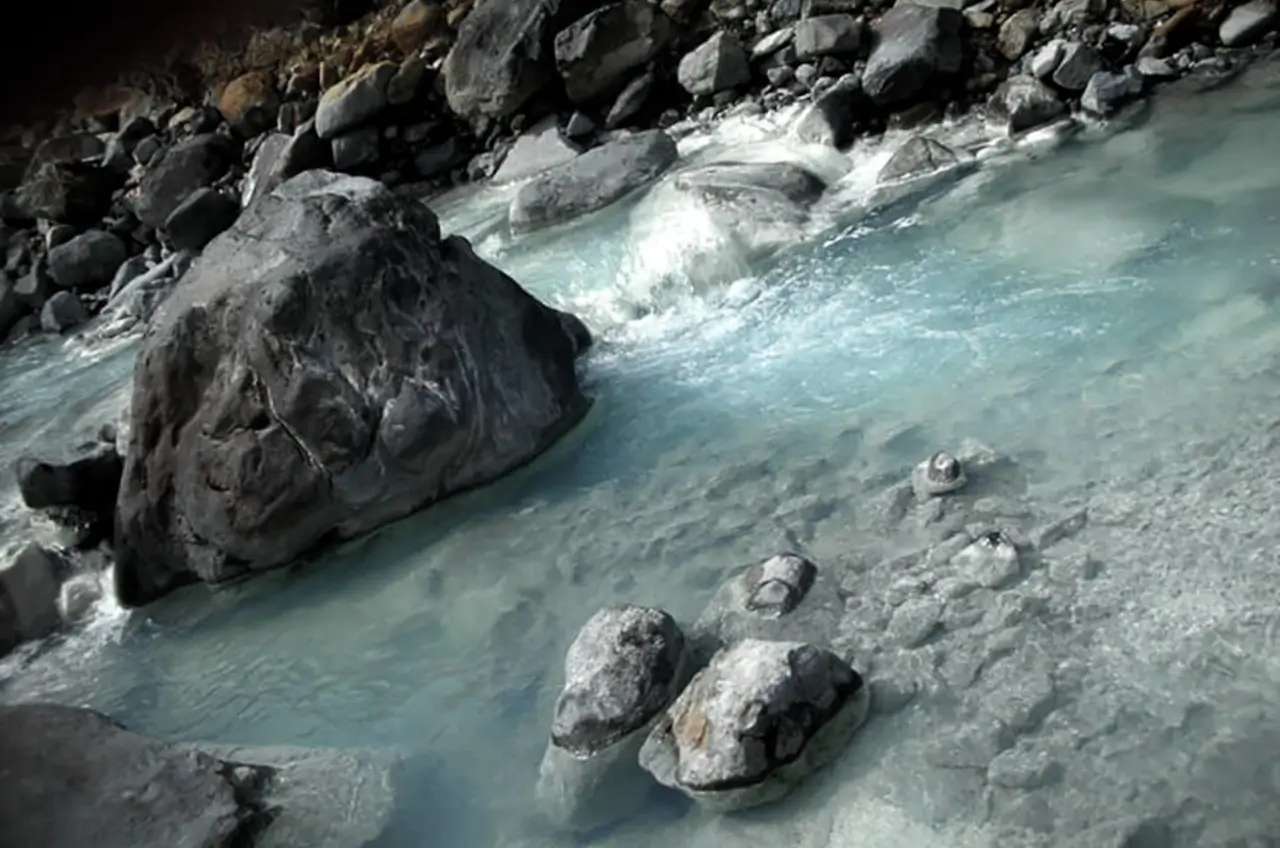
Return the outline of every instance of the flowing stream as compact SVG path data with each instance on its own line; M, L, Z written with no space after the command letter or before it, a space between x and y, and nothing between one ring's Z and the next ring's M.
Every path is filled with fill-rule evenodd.
M698 210L650 193L558 231L512 241L499 218L510 189L483 189L440 200L441 219L537 295L584 316L599 340L583 371L595 405L586 421L544 457L496 485L452 500L323 556L226 591L189 590L131 617L105 603L85 629L5 661L0 697L88 704L158 737L253 744L403 747L421 754L401 785L403 810L382 848L566 844L538 836L532 793L565 647L598 606L620 600L659 605L689 622L727 575L779 550L799 550L843 576L853 643L892 616L893 557L920 547L920 534L886 527L877 503L922 458L973 439L1016 462L974 509L1031 532L1085 507L1089 525L1030 563L1024 581L981 602L1010 611L998 628L991 612L948 603L939 638L915 650L893 650L868 634L866 671L915 680L920 693L901 711L872 717L843 758L779 804L745 816L707 817L662 790L642 812L574 844L644 846L1270 845L1280 830L1280 668L1275 659L1280 560L1280 304L1279 93L1265 76L1188 100L1166 97L1130 128L995 158L922 199L865 215L866 191L897 137L836 157L787 141L766 118L739 119L681 141L687 161L793 161L836 181L805 226L769 237L795 241L766 262ZM134 347L87 350L72 340L0 356L0 461L94 427L122 402ZM1020 707L1036 713L1016 740L992 740L983 728ZM30 533L12 495L3 495L0 518L10 544ZM1017 758L1048 764L1024 780L1003 777ZM964 126L932 131L962 145L976 137ZM956 671L973 655L985 670L980 676Z

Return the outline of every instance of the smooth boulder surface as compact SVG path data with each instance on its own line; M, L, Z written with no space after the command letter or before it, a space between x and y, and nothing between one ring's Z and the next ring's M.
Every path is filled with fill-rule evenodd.
M119 267L127 257L127 248L118 236L101 230L90 230L50 249L48 256L48 270L55 283L65 289L85 290L98 288L110 282Z
M675 141L662 130L650 130L633 134L596 147L564 165L554 169L522 186L513 199L509 213L512 229L517 232L527 232L565 222L600 209L655 179L676 161L679 153Z
M961 157L957 152L944 144L926 136L913 136L899 147L881 169L878 178L881 182L906 180L957 167L961 162Z
M845 148L853 142L855 136L856 120L859 108L866 99L860 81L856 76L850 74L842 77L816 97L798 118L793 131L798 138L806 143L823 144L838 148Z
M681 86L693 96L710 96L745 84L751 80L751 71L747 54L740 41L734 35L724 32L718 32L681 59L677 69L677 77Z
M328 140L333 139L373 119L389 105L387 93L388 87L397 70L397 66L389 61L365 66L350 76L328 89L320 99L315 116L315 130L320 139Z
M691 669L683 631L666 611L621 603L601 609L587 621L565 654L565 684L555 703L550 739L541 764L537 794L546 815L558 824L580 827L600 824L638 801L649 788L635 762L639 747L656 717L670 704L687 681Z
M66 563L54 553L34 544L28 544L0 572L0 656L6 654L23 642L47 636L56 628L60 620L58 602L62 577L67 569ZM0 776L3 772L4 760L0 757Z
M166 220L165 230L174 249L197 251L232 224L240 211L239 202L226 194L208 187L196 190L174 210Z
M720 652L694 679L656 725L641 749L640 764L664 785L679 790L711 811L731 811L770 803L787 795L798 781L839 756L866 717L871 699L861 676L833 652L809 644L743 639Z
M40 313L40 326L46 333L62 333L88 321L89 315L83 304L73 292L61 291L53 295L43 306Z
M621 87L633 72L645 66L668 44L674 32L674 25L658 6L646 0L625 0L604 7L575 22L558 34L555 40L556 65L564 82L567 95L574 103L588 103Z
M948 77L960 70L963 55L962 32L965 19L959 9L920 5L908 2L893 7L884 14L875 26L875 43L862 77L863 88L873 101L882 106L903 106L915 100L940 78Z
M543 305L503 273L478 258L464 238L443 238L430 209L369 179L310 170L261 198L207 248L151 320L135 369L129 433L116 525L116 593L125 605L140 606L193 579L216 583L281 565L323 542L356 536L455 493L493 481L535 457L581 419L589 405L579 386L575 359L591 342L579 320Z
M788 553L776 555L745 569L725 582L715 593L691 629L689 635L699 665L706 664L717 651L746 638L798 641L829 645L834 639L843 611L843 603L831 578L811 561L797 554Z
M462 20L455 43L442 67L449 106L457 114L467 118L508 116L515 113L531 98L556 78L554 36L560 29L604 4L598 0L478 0L474 9Z
M219 848L247 844L270 823L271 815L259 802L260 787L270 774L266 769L232 765L204 755L132 733L105 716L92 711L47 704L26 704L0 707L0 813L6 845L52 848Z
M28 508L54 511L56 520L75 525L85 525L94 540L110 537L117 496L124 464L113 443L105 439L76 446L61 456L47 455L22 457L15 467L21 497Z
M582 153L581 147L565 138L562 134L555 120L553 116L540 122L518 138L492 178L495 183L512 182L527 178L574 160Z

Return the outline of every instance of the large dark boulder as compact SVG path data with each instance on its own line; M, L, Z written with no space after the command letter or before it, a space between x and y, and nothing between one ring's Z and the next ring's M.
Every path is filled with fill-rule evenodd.
M114 430L96 441L84 443L57 455L23 456L14 467L23 502L31 509L48 511L55 521L82 531L85 543L92 544L110 537L123 466L122 460L114 444Z
M0 822L4 822L4 845L50 848L217 848L253 844L249 841L271 822L271 815L258 800L271 773L269 769L234 765L128 731L104 715L92 711L49 704L22 704L0 707Z
M554 46L555 35L567 25L604 4L601 0L479 0L460 25L455 43L446 59L442 72L445 76L447 100L453 112L468 118L481 116L504 117L513 114L557 77Z
M151 227L162 228L169 217L195 190L211 185L226 173L237 156L235 146L228 138L215 134L203 134L179 142L150 163L133 199L133 210L140 220Z
M674 27L670 19L655 5L645 0L627 0L611 4L575 22L558 34L555 40L555 57L568 97L576 103L588 103L610 93L616 93L635 71L642 68L658 55L674 35Z
M892 108L908 105L927 93L935 83L959 72L963 58L963 41L964 17L958 9L923 5L907 2L893 7L883 15L874 27L875 44L863 73L862 84L865 91L876 104Z
M589 407L576 378L575 359L591 342L580 320L540 304L508 276L478 258L464 239L442 237L436 217L420 201L394 194L376 181L316 170L299 175L261 198L207 248L151 321L135 370L130 431L116 520L116 590L121 603L138 607L193 579L214 583L281 565L326 540L356 536L462 490L492 481L536 456L576 423Z

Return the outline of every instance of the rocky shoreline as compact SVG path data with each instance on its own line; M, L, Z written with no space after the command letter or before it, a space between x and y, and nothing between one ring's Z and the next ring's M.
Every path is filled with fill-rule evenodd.
M804 106L793 130L803 140L841 148L891 127L911 127L978 110L1012 134L1076 113L1105 117L1180 75L1227 76L1275 44L1276 6L1269 0L1253 0L1237 7L1197 2L1062 0L1051 5L941 0L887 4L847 0L779 0L769 3L628 0L609 4L539 0L434 3L414 2L257 33L236 47L212 47L169 74L140 74L84 96L54 127L14 127L0 134L0 336L12 341L38 332L67 333L108 307L120 329L146 320L190 259L246 208L289 176L317 168L368 176L422 197L464 182L528 180L510 213L515 233L556 224L602 207L654 179L674 161L674 146L661 131L730 114Z

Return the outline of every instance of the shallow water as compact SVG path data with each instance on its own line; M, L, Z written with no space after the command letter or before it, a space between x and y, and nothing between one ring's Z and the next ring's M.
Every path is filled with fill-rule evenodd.
M726 819L703 817L662 791L632 819L579 840L596 845L1265 845L1280 828L1275 644L1280 532L1274 398L1280 386L1280 173L1271 168L1280 122L1275 93L1248 85L1185 102L1167 98L1133 128L1036 157L995 160L937 195L880 215L852 214L856 190L756 276L713 286L697 279L652 297L654 226L645 202L614 208L570 228L511 244L495 212L505 195L472 194L439 204L443 216L531 290L588 318L600 340L584 371L596 407L582 426L532 466L314 561L218 593L192 589L129 619L106 608L86 631L8 663L3 699L48 698L91 705L158 736L257 744L404 747L432 755L402 789L409 825L389 834L384 848L533 844L532 792L564 648L599 604L622 600L661 605L688 622L726 575L779 549L799 549L839 574L849 598L843 637L867 675L920 689L905 710L872 717L844 758L778 806ZM1006 590L938 601L929 569L906 556L938 539L929 516L885 520L884 493L936 448L954 449L973 438L1017 462L957 502L971 521L994 521L1026 534L1084 507L1090 522L1078 535L1030 557L1022 580ZM2 360L1 460L91 422L118 401L130 349L83 359L73 343ZM699 158L812 157L757 123L684 142ZM937 603L942 630L917 649L894 644L894 614ZM842 163L845 187L864 185L887 149L869 146ZM1052 762L1036 780L1006 778L1022 760ZM700 226L692 211L664 210L672 233Z

